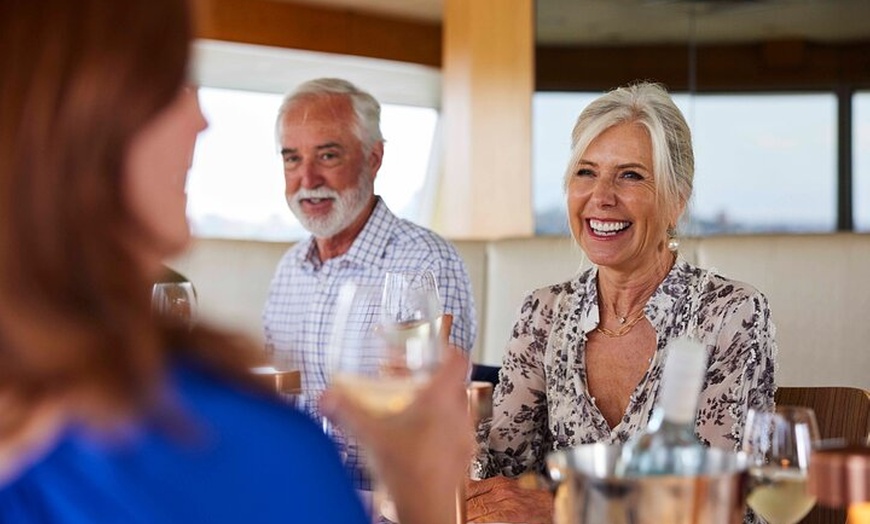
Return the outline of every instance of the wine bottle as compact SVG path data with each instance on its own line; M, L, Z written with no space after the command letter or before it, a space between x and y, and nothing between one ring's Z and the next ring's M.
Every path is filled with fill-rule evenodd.
M703 468L706 448L695 436L694 427L699 396L705 375L707 356L705 348L701 343L686 339L677 339L669 344L663 372L660 397L646 428L624 444L617 471L626 476L663 475L689 476L699 474Z

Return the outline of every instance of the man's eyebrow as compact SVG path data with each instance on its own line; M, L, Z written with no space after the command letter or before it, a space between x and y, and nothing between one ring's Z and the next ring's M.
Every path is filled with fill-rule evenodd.
M343 150L345 148L337 142L327 142L327 143L319 145L315 147L316 150L333 149L331 148L339 149ZM282 155L298 153L298 148L290 147L285 147L280 150L280 154Z

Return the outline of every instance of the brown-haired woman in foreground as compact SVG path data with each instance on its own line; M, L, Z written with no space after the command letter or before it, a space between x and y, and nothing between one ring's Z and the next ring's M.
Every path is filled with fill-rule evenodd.
M188 328L150 314L150 284L163 269L160 262L184 249L189 241L184 185L197 134L206 127L194 88L186 85L191 37L187 3L181 0L0 0L0 522L271 522L281 519L304 522L368 522L333 446L312 421L249 384L247 374L253 353L244 341L203 325ZM349 426L374 452L375 465L391 488L404 523L447 522L452 514L452 493L470 448L461 430L468 423L462 386L466 364L456 358L448 363L417 400L417 409L387 420L373 421L337 393L327 395L323 410ZM416 496L425 474L432 490L426 498ZM452 453L433 453L447 442Z

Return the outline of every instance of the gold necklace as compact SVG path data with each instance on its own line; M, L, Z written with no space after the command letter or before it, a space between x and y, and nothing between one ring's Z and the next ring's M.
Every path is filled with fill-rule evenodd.
M644 317L642 309L637 315L627 322L625 317L617 317L622 326L616 330L612 330L605 328L600 325L595 330L610 338L615 338L624 336Z

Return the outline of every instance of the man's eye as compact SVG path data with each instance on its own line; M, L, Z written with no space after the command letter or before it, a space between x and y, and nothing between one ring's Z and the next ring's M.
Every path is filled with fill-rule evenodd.
M340 159L340 154L336 152L324 152L319 155L319 161L323 164L328 166L336 164Z
M291 155L289 156L285 156L283 160L285 165L287 165L298 164L300 160L300 156Z

